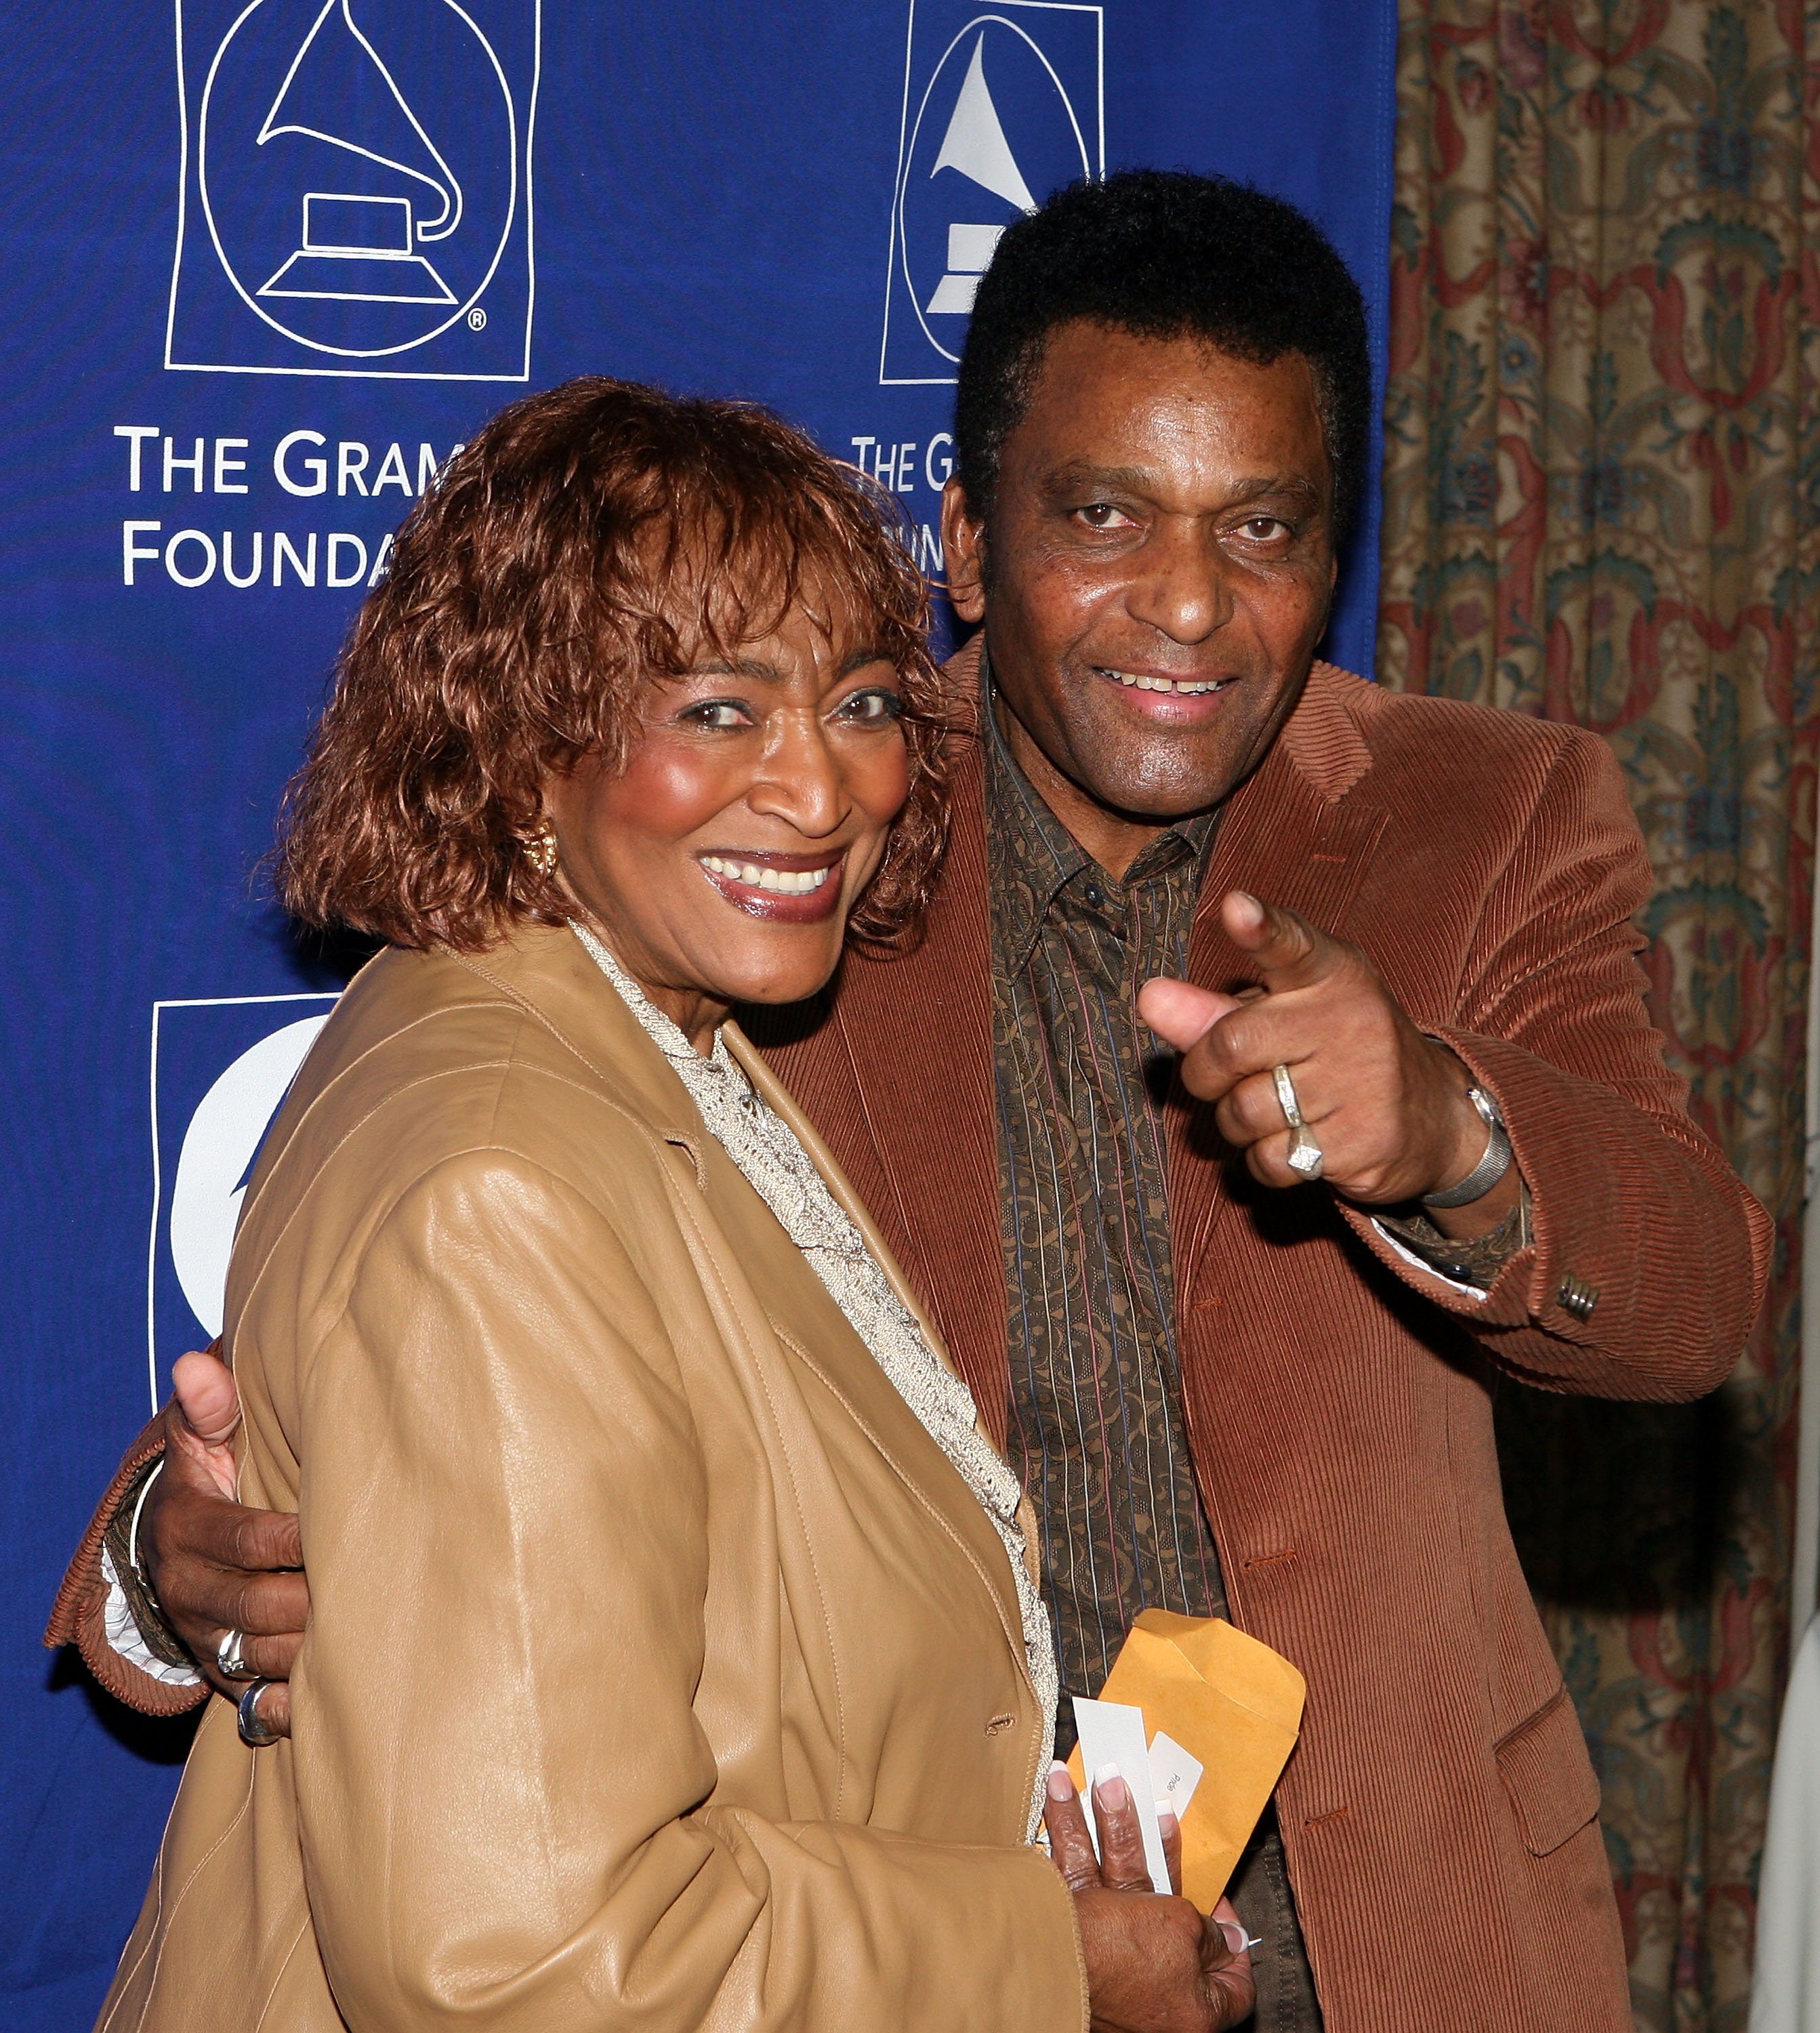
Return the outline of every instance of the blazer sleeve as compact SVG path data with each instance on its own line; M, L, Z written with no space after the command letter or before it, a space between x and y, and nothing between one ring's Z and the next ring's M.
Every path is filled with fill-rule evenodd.
M57 1593L43 1641L51 1649L74 1643L92 1676L108 1693L140 1713L161 1717L181 1713L203 1704L210 1688L199 1676L189 1681L161 1680L115 1649L110 1642L107 1627L110 1585L103 1565L103 1547L121 1507L137 1483L140 1471L163 1454L162 1422L156 1417L136 1436L78 1543Z
M1511 859L1489 895L1451 1022L1430 1026L1497 1099L1533 1202L1533 1245L1511 1259L1482 1301L1413 1266L1356 1210L1346 1218L1381 1260L1458 1316L1497 1361L1542 1387L1624 1399L1692 1398L1721 1383L1737 1359L1762 1300L1773 1237L1770 1219L1687 1114L1685 1084L1668 1070L1646 1007L1635 916L1650 897L1653 875L1616 759L1598 737L1573 729L1548 776Z
M405 1195L365 1249L346 1308L298 1381L301 1511L313 1612L294 1677L294 1773L310 1909L335 1999L350 2026L595 2033L601 2028L979 2029L979 2033L1084 2027L1086 2015L1071 1899L1039 1851L931 1844L831 1821L784 1825L713 1800L717 1769L691 1705L705 1657L710 1491L681 1374L657 1313L608 1217L526 1159L489 1150L446 1160Z

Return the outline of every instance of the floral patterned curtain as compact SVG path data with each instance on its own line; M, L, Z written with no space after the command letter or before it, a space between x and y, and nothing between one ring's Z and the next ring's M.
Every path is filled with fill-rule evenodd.
M1507 1495L1521 1548L1596 1756L1641 2028L1716 2033L1744 2024L1769 1762L1788 1649L1810 896L1814 863L1815 632L1820 608L1820 5L1768 0L1403 0L1380 676L1387 683L1575 721L1605 736L1626 769L1659 885L1646 923L1655 1009L1702 1121L1779 1220L1780 1249L1766 1311L1733 1383L1701 1406L1662 1409L1583 1403L1506 1387L1499 1408Z

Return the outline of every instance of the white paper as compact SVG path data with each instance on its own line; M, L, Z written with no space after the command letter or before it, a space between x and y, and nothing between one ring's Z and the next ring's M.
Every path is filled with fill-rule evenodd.
M1098 1854L1099 1842L1092 1795L1095 1773L1107 1763L1114 1764L1129 1788L1136 1807L1153 1889L1167 1895L1171 1891L1150 1773L1150 1760L1142 1709L1136 1705L1092 1701L1077 1697L1073 1703L1086 1784L1083 1797L1088 1829Z
M1203 1764L1165 1733L1159 1732L1150 1746L1148 1762L1153 1795L1159 1811L1166 1808L1173 1811L1179 1821L1183 1818L1204 1769Z

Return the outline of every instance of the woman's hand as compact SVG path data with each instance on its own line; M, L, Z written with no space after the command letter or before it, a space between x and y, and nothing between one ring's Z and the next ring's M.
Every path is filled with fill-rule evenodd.
M1104 1859L1095 1859L1083 1807L1065 1766L1058 1764L1050 1770L1044 1816L1053 1859L1074 1895L1088 1978L1094 2033L1222 2033L1249 2016L1255 2006L1255 1986L1244 1930L1226 1900L1208 1921L1183 1897L1159 1895L1152 1888L1136 1808L1122 1777L1104 1778L1095 1788L1095 1803ZM1163 1826L1172 1882L1180 1892L1180 1836L1173 1815L1163 1815Z

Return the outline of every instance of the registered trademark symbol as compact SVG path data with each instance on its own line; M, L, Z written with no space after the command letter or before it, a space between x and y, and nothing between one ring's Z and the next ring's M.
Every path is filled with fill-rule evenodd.
M466 322L470 329L477 332L485 328L487 322L487 314L484 308L476 306L467 313Z

